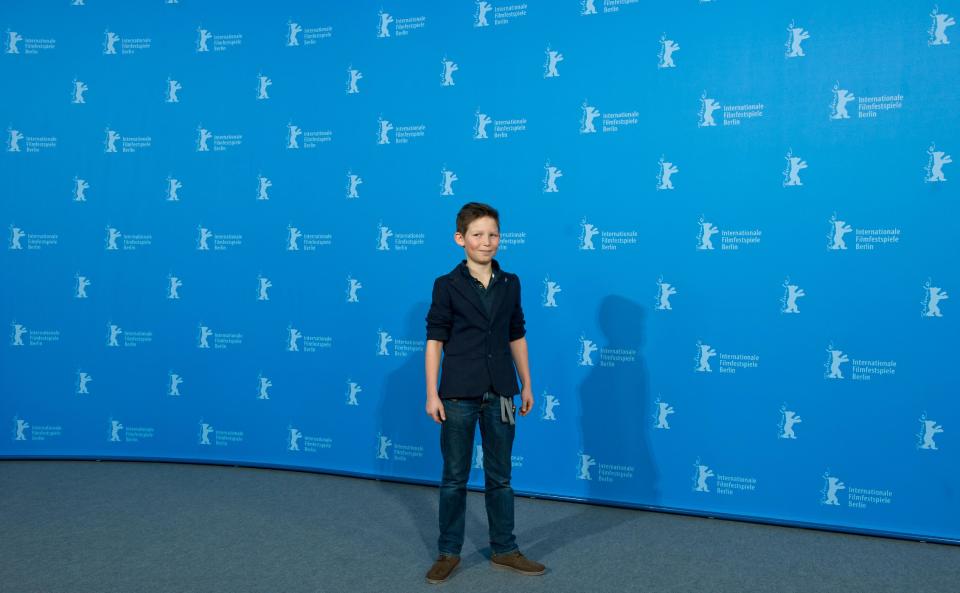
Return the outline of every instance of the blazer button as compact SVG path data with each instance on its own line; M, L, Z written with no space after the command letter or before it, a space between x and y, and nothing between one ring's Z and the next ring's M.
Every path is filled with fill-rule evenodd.
M492 354L488 354L488 358L492 358Z

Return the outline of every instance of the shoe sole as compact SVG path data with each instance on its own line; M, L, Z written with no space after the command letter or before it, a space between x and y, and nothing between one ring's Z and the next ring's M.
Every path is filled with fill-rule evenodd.
M430 584L440 584L448 581L449 579L449 574L448 577L444 579L440 580L427 578L426 582Z
M430 584L439 584L447 582L456 570L459 565L459 562L448 574L445 578L441 579L432 579L428 577L426 578L426 582Z
M526 571L507 565L500 564L495 562L491 561L491 564L495 567L500 569L507 570L520 574L528 576L539 576L545 574L545 570L535 571Z

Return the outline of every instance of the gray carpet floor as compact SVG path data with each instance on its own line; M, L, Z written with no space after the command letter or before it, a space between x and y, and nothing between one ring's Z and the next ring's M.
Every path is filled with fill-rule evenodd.
M467 537L460 566L447 584L427 585L423 578L435 555L437 490L430 487L291 471L166 463L0 460L0 590L4 593L150 593L440 592L730 592L957 593L960 589L960 547L525 498L516 498L516 533L524 554L548 564L548 573L540 578L517 575L490 567L482 494L471 493L468 498Z

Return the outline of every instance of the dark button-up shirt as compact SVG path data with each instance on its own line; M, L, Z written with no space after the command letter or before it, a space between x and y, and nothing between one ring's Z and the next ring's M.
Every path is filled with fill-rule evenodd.
M484 287L481 281L472 275L466 264L466 260L462 260L460 267L461 271L476 291L487 313L488 317L492 317L492 309L494 298L494 294L497 289L498 280L500 276L499 266L495 260L493 263L493 268L491 277L488 283L488 286ZM500 289L504 288L501 285Z

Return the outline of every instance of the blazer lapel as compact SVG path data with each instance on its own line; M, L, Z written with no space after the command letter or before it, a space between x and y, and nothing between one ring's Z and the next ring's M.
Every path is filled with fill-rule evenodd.
M508 289L506 276L499 277L502 273L498 271L498 278L495 279L495 282L503 285L495 287L493 298L491 305L492 316L496 318L503 303Z
M476 307L483 317L490 320L477 292L473 287L467 285L466 281L457 269L452 276L452 284L457 291Z

